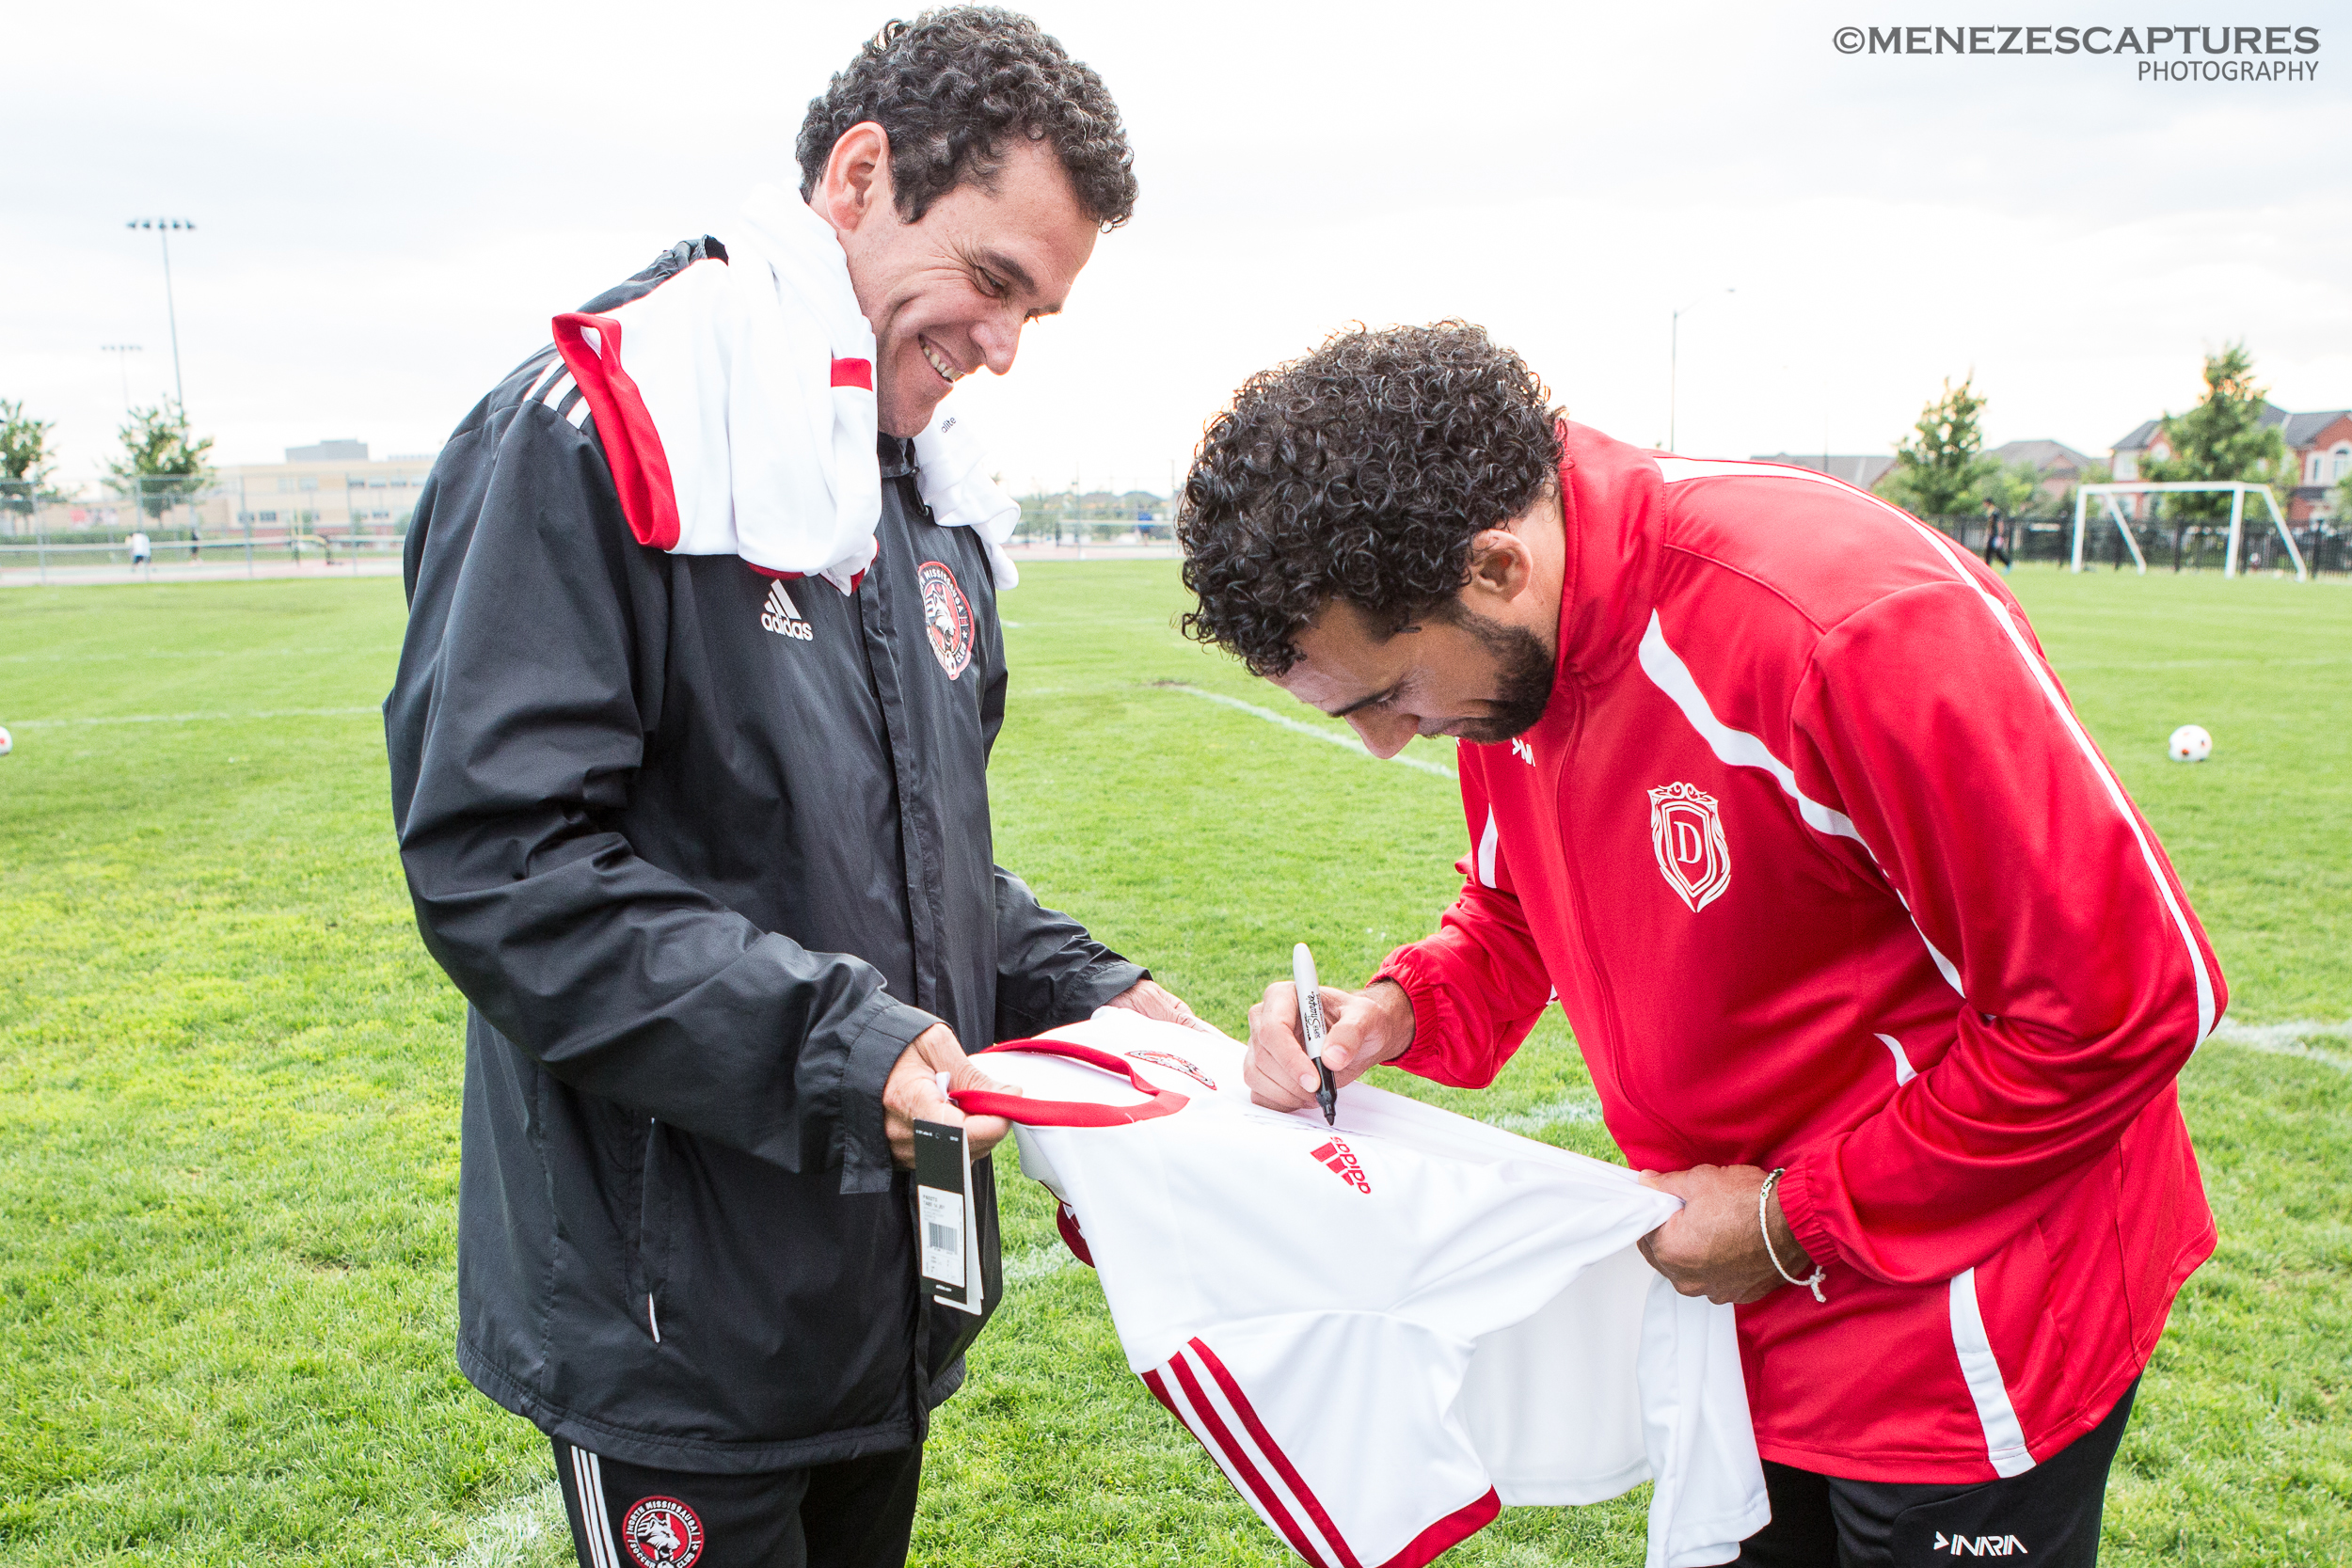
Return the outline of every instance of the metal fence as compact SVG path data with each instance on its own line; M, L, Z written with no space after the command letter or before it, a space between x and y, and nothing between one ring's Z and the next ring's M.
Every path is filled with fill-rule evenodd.
M2228 519L2177 519L2159 515L2132 522L2133 533L2150 571L2223 571L2229 532ZM2009 526L2010 554L2014 562L2066 566L2071 561L2073 521L2069 518L2011 519ZM2352 534L2327 521L2294 526L2292 532L2310 572L2352 574ZM2136 566L2131 553L2112 521L2099 521L2086 537L2085 568L2129 570ZM2293 570L2279 539L2265 525L2261 533L2249 526L2245 531L2243 571ZM1925 519L1981 559L1989 528L1979 515Z
M273 493L268 506L248 503L241 484L192 487L167 478L143 484L137 494L82 499L43 498L25 481L0 480L0 568L34 568L43 581L50 568L145 564L149 569L227 563L257 572L262 563L312 562L330 567L399 558L411 514L347 505L337 511L289 505ZM2159 511L2130 525L2151 570L2221 571L2227 548L2227 520L2169 518ZM1081 519L1025 515L1014 542L1027 546L1170 546L1173 531L1165 518L1104 517ZM2011 519L2008 544L2012 562L2063 566L2071 559L2071 518ZM2293 535L2311 572L2352 575L2352 532L2323 520L2296 527ZM2111 520L2087 538L2085 564L2122 570L2135 562ZM1979 558L1989 529L1980 514L1924 519ZM2264 572L2288 566L2278 537L2248 530L2244 569ZM148 552L135 561L134 535L144 535Z
M179 480L141 481L135 491L95 499L43 497L26 481L0 480L0 568L32 568L38 580L47 581L51 569L140 565L149 569L228 564L256 575L263 563L313 562L328 567L398 557L405 545L408 515L379 521L354 510L323 518L318 509L246 508L240 486L191 486Z

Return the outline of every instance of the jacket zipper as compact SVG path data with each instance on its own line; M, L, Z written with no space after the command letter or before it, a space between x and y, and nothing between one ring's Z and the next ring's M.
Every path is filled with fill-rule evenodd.
M662 1342L657 1302L658 1278L654 1261L655 1227L652 1223L654 1216L656 1169L662 1131L657 1118L648 1117L645 1149L641 1167L640 1210L638 1254L641 1275L645 1290L644 1307L649 1333L655 1345Z
M1558 821L1558 837L1563 873L1575 909L1577 945L1600 1006L1607 1038L1600 1048L1608 1060L1619 1095L1644 1118L1662 1130L1667 1127L1633 1090L1623 1045L1624 1032L1614 990L1592 939L1593 923L1583 883L1574 869L1573 830L1558 809L1581 740L1590 704L1590 697L1580 688L1573 725L1549 793Z

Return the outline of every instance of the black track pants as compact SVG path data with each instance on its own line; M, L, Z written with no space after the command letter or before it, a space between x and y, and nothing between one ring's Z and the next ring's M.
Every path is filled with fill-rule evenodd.
M907 1557L921 1466L921 1447L827 1465L751 1475L717 1475L657 1469L607 1460L558 1438L551 1442L579 1562L584 1568L903 1568Z
M1881 1483L1830 1478L1772 1462L1764 1465L1772 1517L1765 1528L1744 1542L1739 1568L1923 1568L1988 1557L2017 1558L2030 1568L2090 1568L2096 1562L2106 1480L2137 1388L2136 1381L2098 1426L2030 1471L1989 1482L1959 1485Z

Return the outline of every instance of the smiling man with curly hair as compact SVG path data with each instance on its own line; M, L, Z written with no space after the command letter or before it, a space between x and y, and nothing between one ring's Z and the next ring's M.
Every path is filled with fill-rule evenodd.
M1557 417L1529 367L1472 325L1354 330L1248 382L1208 429L1182 499L1188 629L1393 756L1417 736L1454 736L1468 835L1461 893L1434 935L1393 952L1359 992L1325 989L1326 1062L1343 1085L1382 1061L1456 1086L1488 1085L1555 997L1567 1015L1618 1146L1685 1208L1642 1243L1650 1263L1685 1293L1737 1305L1741 1354L1774 1517L1740 1558L1755 1564L1906 1564L1965 1551L2074 1566L2095 1560L2106 1475L2173 1294L2216 1242L2173 1080L2227 1004L2219 970L2160 846L2080 725L2003 580L1940 534L1861 491L1806 469L1644 451ZM1248 1083L1262 1104L1297 1111L1314 1099L1291 985L1275 984L1252 1013Z

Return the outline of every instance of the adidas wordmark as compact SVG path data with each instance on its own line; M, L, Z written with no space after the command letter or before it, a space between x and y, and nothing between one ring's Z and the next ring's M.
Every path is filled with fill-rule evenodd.
M766 630L798 641L813 641L813 629L786 592L782 581L772 581L760 618L760 624Z

